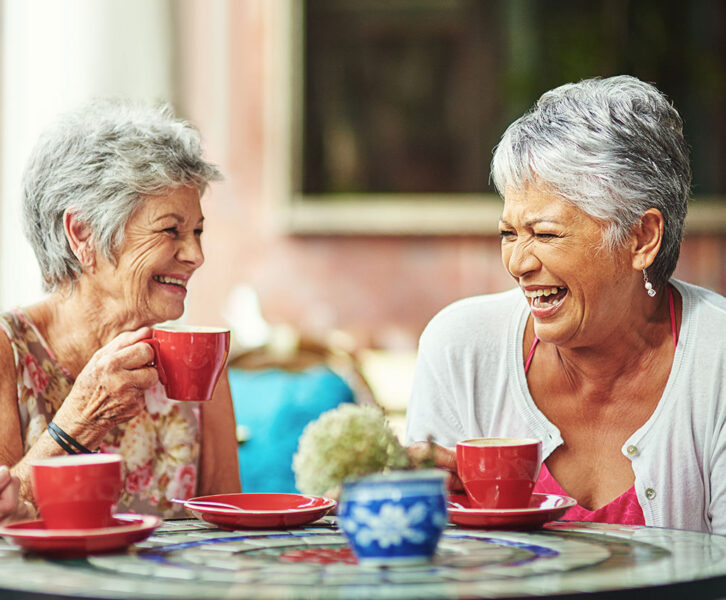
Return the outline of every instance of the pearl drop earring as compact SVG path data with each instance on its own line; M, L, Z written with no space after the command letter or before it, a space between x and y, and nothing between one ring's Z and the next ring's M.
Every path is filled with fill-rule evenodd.
M644 286L647 292L648 296L653 297L658 293L653 288L653 284L649 281L646 269L643 269Z

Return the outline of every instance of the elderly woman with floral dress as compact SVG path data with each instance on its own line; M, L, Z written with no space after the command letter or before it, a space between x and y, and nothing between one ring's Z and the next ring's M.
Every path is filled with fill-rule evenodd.
M68 114L41 136L32 154L24 176L23 203L25 232L37 256L48 297L35 304L0 315L0 464L7 463L18 480L20 501L33 501L29 467L33 459L64 454L69 447L122 454L124 485L118 510L173 516L184 510L171 499L240 490L232 405L226 376L221 378L211 400L202 404L168 400L152 364L153 350L141 340L150 336L150 325L182 317L189 279L204 261L201 243L203 220L200 199L210 181L220 178L218 169L203 159L198 131L174 117L168 108L121 101L96 101Z
M726 297L673 278L681 243L692 176L681 118L671 103L653 86L627 75L563 85L544 94L532 109L508 127L492 158L492 179L505 200L499 226L503 264L517 285L513 290L461 300L442 310L422 333L407 426L408 443L421 442L431 433L439 444L438 463L456 471L455 445L458 440L479 437L524 437L542 440L544 461L534 492L566 494L578 501L566 518L668 527L726 534Z

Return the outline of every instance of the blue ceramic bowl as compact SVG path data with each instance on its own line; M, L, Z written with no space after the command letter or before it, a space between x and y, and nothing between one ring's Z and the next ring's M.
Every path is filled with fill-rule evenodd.
M447 520L445 480L447 476L443 471L433 469L416 471L396 471L386 474L371 475L344 482L338 512L338 522L360 563L379 564L422 562L429 561L435 553L436 547Z

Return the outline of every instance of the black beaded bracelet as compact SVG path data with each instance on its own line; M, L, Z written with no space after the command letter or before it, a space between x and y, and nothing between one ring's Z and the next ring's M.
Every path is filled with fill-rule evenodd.
M50 421L48 425L48 431L52 438L69 454L73 454L84 453L89 454L94 452L85 447L69 435L52 421Z

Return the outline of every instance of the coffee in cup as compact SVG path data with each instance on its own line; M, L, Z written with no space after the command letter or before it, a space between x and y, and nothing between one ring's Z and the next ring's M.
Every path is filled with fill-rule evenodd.
M108 527L114 524L113 511L119 499L122 488L121 469L121 456L117 454L77 454L35 460L31 463L32 485L35 500L46 528L51 529L86 529Z
M150 344L154 350L156 367L168 398L176 400L191 401L207 401L211 398L218 380L224 369L230 346L230 330L222 328L181 326L159 326L152 329L152 338L142 340Z
M456 447L457 463L457 470L472 507L503 509L527 507L540 470L542 459L542 442L534 439L510 438L478 438L459 442Z

